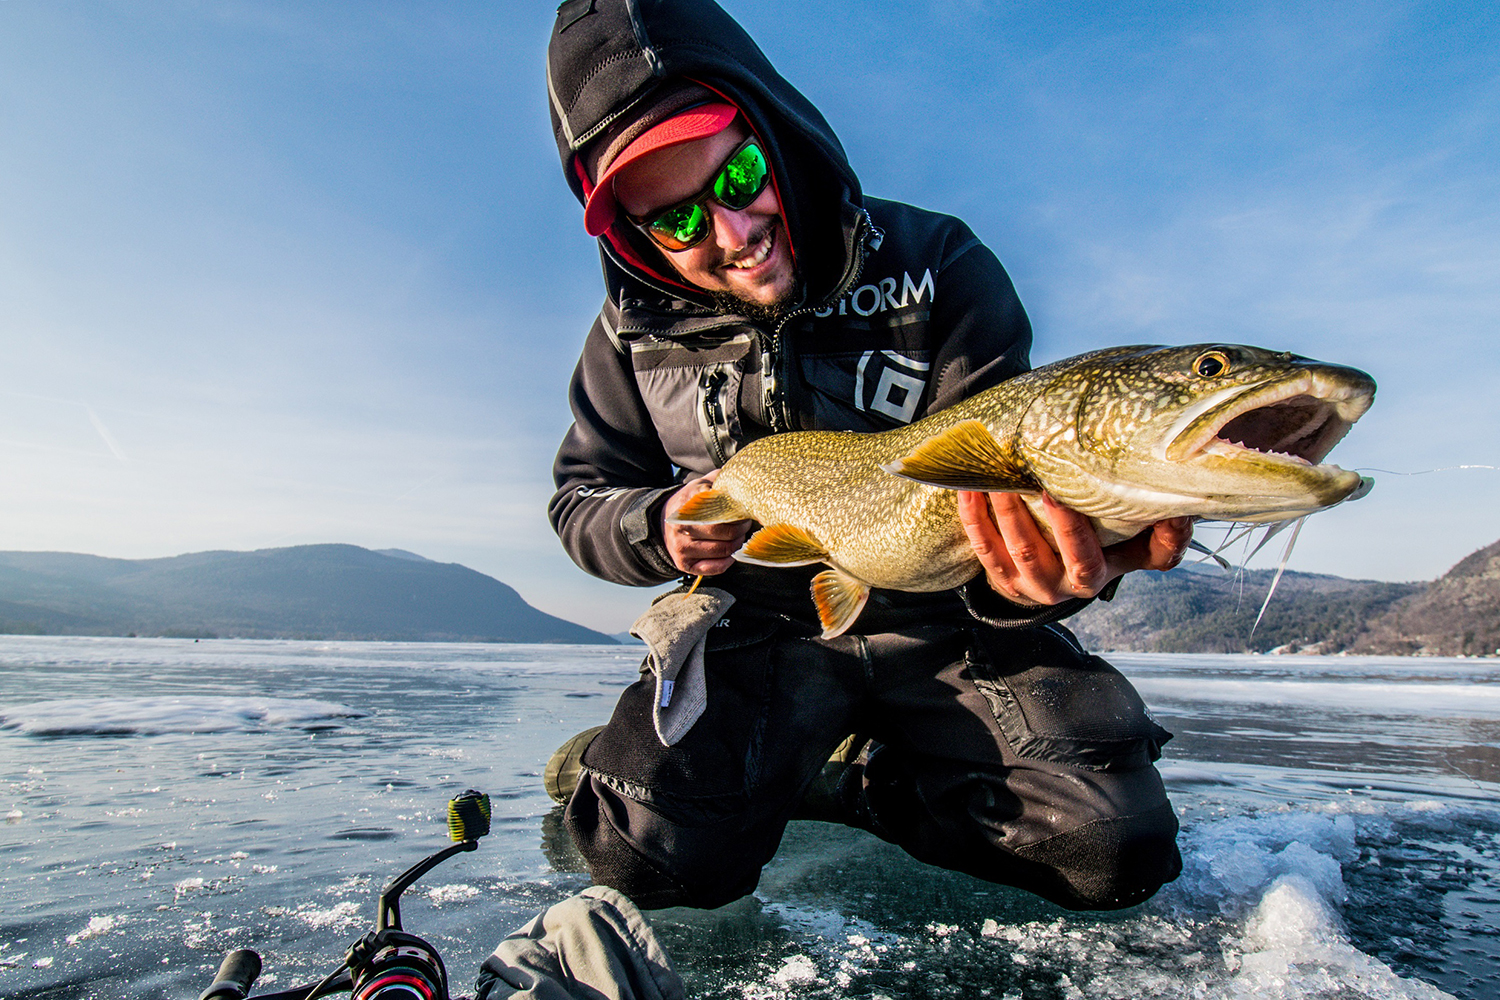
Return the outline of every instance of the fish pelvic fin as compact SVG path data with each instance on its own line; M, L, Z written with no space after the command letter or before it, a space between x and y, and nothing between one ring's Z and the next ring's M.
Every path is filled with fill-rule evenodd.
M996 440L985 424L978 420L965 420L924 442L914 451L881 468L888 473L929 485L950 489L979 491L1040 493L1042 488L1022 457Z
M811 582L812 595L820 621L824 628L821 638L828 639L841 635L851 627L866 605L871 588L839 569L830 569L818 574Z
M666 519L667 523L723 523L751 519L751 513L725 492L710 488L694 494L671 516Z
M752 564L776 567L791 567L809 565L827 560L829 556L827 549L806 530L787 523L780 523L766 526L756 532L734 555L735 559Z

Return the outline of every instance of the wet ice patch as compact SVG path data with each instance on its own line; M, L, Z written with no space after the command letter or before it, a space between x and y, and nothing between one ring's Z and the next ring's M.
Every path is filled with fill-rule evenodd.
M1244 679L1186 678L1136 676L1131 681L1143 698L1153 706L1179 703L1209 702L1248 705L1290 705L1389 716L1495 717L1500 714L1500 686L1489 684Z
M1187 822L1181 840L1185 865L1182 877L1141 909L1118 915L1004 919L1013 907L956 920L932 920L893 932L830 909L773 903L764 908L782 919L790 939L774 945L735 980L746 1000L840 1000L850 995L936 995L928 989L936 973L954 984L984 984L975 995L1105 1000L1188 997L1194 1000L1436 1000L1449 995L1356 947L1342 912L1352 895L1345 878L1365 864L1361 843L1385 836L1407 813L1387 814L1369 803L1329 807L1321 811L1283 811L1212 817ZM1441 812L1423 813L1425 829L1440 823Z
M32 736L101 735L155 735L169 733L217 733L291 727L309 728L332 724L335 720L362 717L367 713L338 703L308 699L289 699L258 697L185 696L161 697L63 699L0 706L0 728Z
M330 907L320 907L312 903L303 903L290 915L315 930L331 929L336 930L348 930L364 922L361 917L361 904L354 901L341 901Z
M479 897L479 889L471 885L465 884L450 884L431 888L427 892L427 896L434 904L439 906L464 902Z

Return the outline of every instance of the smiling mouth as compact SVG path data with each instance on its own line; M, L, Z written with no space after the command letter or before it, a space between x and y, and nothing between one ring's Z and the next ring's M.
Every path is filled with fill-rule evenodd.
M722 267L728 270L748 270L759 266L769 258L775 245L776 227L770 226L752 250L742 257L726 262Z

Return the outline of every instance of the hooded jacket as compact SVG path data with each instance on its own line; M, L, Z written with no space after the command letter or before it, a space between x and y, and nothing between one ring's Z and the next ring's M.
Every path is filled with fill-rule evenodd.
M679 576L660 538L660 507L681 482L720 467L739 447L765 434L806 429L877 431L907 423L1027 370L1032 330L1010 280L994 255L956 218L864 195L841 145L823 116L782 77L739 25L710 0L568 0L559 9L548 52L547 83L554 129L565 175L580 203L591 191L587 150L654 104L653 93L667 81L693 80L736 106L763 143L800 280L794 307L771 325L735 314L680 278L653 244L630 225L616 225L599 239L607 297L590 332L569 390L574 422L556 456L550 518L571 558L591 574L628 585L657 585ZM812 614L798 571L739 565L713 582L722 589L791 608L775 594L796 594L795 607ZM995 623L1033 624L1065 617L1086 601L1023 611L1000 599L981 581L961 589L971 612ZM962 612L957 596L875 592L872 606L946 604Z

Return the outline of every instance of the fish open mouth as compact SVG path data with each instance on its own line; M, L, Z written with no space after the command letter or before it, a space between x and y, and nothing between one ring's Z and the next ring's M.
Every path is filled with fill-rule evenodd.
M1252 452L1266 460L1287 462L1298 466L1317 466L1368 408L1373 399L1374 383L1353 369L1335 369L1331 374L1312 371L1267 385L1226 389L1190 408L1169 430L1164 457L1177 462L1205 454L1237 458Z

